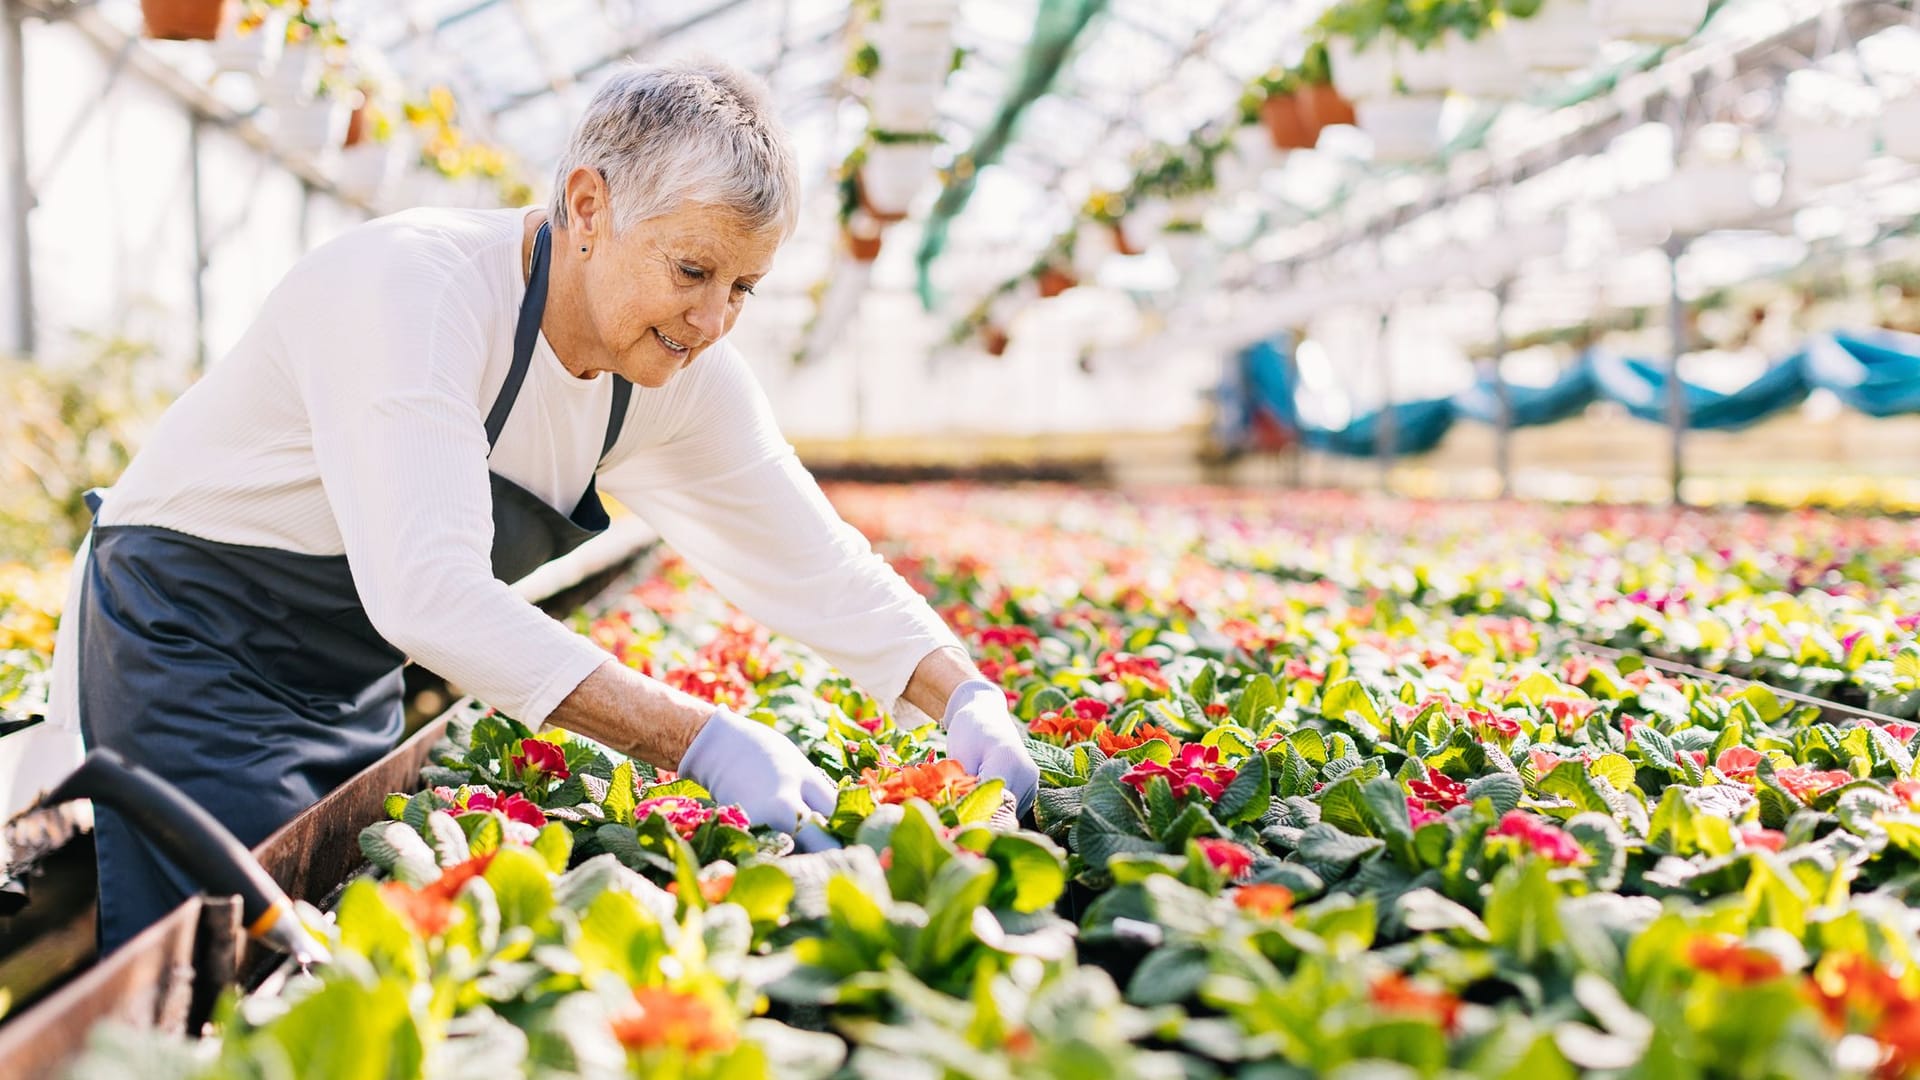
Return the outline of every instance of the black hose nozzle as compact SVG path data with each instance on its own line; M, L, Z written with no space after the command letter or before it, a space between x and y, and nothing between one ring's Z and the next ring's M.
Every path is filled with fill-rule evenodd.
M243 921L250 936L294 956L302 964L328 961L327 949L301 925L286 894L231 832L202 807L156 773L128 762L112 749L91 749L81 766L41 799L42 806L83 798L113 808L212 895L236 895L241 899Z

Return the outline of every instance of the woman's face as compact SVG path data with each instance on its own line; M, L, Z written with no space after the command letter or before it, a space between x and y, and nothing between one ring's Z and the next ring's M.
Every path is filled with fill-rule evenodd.
M603 227L609 220L601 214L591 236L576 236L563 256L580 258L579 276L582 312L596 357L587 365L595 370L610 370L643 387L658 388L731 330L754 287L767 272L780 241L779 230L749 232L734 212L708 205L689 204L672 213L641 222L617 234ZM583 243L591 249L585 257L578 250Z

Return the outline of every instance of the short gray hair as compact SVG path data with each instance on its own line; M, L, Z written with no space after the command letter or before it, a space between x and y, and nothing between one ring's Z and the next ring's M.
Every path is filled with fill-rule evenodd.
M773 116L766 85L752 75L717 60L696 58L660 64L625 64L596 92L559 162L549 212L556 227L567 226L566 180L574 168L596 168L608 183L615 232L674 211L687 202L713 205L739 214L749 232L779 229L783 238L792 234L798 217L800 187L798 165L785 130Z

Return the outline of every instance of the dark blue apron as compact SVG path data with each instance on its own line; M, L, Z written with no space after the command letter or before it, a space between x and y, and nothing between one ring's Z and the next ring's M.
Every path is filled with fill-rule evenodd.
M392 748L402 734L402 654L384 641L366 616L345 556L319 556L209 541L157 526L96 526L78 610L80 722L86 745L110 748L178 785L250 847ZM101 955L132 937L199 889L112 810L95 807ZM493 522L492 571L501 581L515 581L602 531L610 523L593 481L566 517L511 480L490 472ZM545 224L538 231L525 299L519 312L511 369L486 419L489 449L496 444L529 368L545 305L551 240ZM615 375L614 398L600 456L603 461L618 437L631 398L632 384Z

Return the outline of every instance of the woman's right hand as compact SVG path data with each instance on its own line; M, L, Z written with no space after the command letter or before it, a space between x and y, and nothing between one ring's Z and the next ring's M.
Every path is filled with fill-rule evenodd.
M836 787L820 769L811 763L797 746L770 727L721 708L715 710L692 739L677 770L707 789L718 803L738 805L753 824L763 824L794 835L800 851L814 851L841 846L817 824L802 824L810 814L831 815L837 801Z

